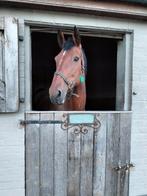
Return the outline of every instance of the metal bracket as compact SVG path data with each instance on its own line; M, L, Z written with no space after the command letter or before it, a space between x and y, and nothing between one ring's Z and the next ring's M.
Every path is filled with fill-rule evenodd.
M86 134L88 133L88 129L89 127L93 128L95 132L99 129L97 128L100 128L101 124L98 118L99 114L92 114L94 118L92 119L94 119L92 123L74 123L70 122L69 117L70 114L63 114L63 120L64 118L62 125L61 123L61 127L63 130L67 130L71 128L74 128L74 131L72 131L76 134L81 134L79 133ZM73 114L71 115L75 115L77 114Z

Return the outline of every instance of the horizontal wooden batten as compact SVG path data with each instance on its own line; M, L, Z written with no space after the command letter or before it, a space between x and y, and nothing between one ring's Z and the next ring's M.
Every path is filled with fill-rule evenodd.
M56 1L50 0L49 1L43 0L0 0L0 4L8 7L9 6L20 7L30 9L41 9L55 11L62 11L71 13L71 12L83 14L88 14L104 16L108 16L126 18L130 18L146 20L147 18L147 9L145 6L132 4L128 4L121 2L116 2L90 1L79 1L73 0L75 1L68 0L70 1L65 0L59 1L59 0L55 2Z
M132 31L126 29L122 31L121 28L119 31L119 29L103 28L98 28L90 26L86 27L85 27L78 25L77 26L78 30L79 28L80 34L80 35L85 36L96 37L100 37L109 38L118 39L122 40L125 33L132 33ZM30 26L31 26L31 31L34 32L51 33L57 33L57 32L59 29L63 31L64 33L68 34L72 34L73 32L73 26L70 26L66 24L60 25L62 24L55 24L57 25L49 24L40 24L40 26L32 23L33 22L26 21L26 24Z

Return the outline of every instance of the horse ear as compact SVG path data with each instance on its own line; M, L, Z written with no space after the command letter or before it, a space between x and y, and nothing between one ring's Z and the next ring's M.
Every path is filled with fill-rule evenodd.
M64 33L60 30L58 30L57 38L59 46L62 50L63 47L65 42Z
M73 40L76 46L79 46L81 44L81 40L79 31L75 25L74 27Z

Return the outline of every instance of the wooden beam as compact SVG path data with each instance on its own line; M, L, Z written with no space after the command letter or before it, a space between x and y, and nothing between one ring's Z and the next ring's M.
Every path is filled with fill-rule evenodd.
M136 19L147 20L147 7L140 5L132 4L128 4L121 2L112 2L94 1L90 1L86 0L82 1L73 0L64 0L58 1L60 0L55 1L51 0L0 0L0 5L6 6L10 6L19 7L30 9L41 9L55 11L59 11L79 13L96 15L105 16L117 17L124 18L129 18Z

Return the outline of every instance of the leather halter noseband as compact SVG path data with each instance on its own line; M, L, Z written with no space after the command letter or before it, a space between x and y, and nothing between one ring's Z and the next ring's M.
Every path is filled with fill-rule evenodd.
M63 79L65 83L68 87L69 91L70 90L74 87L74 82L73 81L69 81L64 75L63 73L56 71L54 74L58 76L58 75Z

